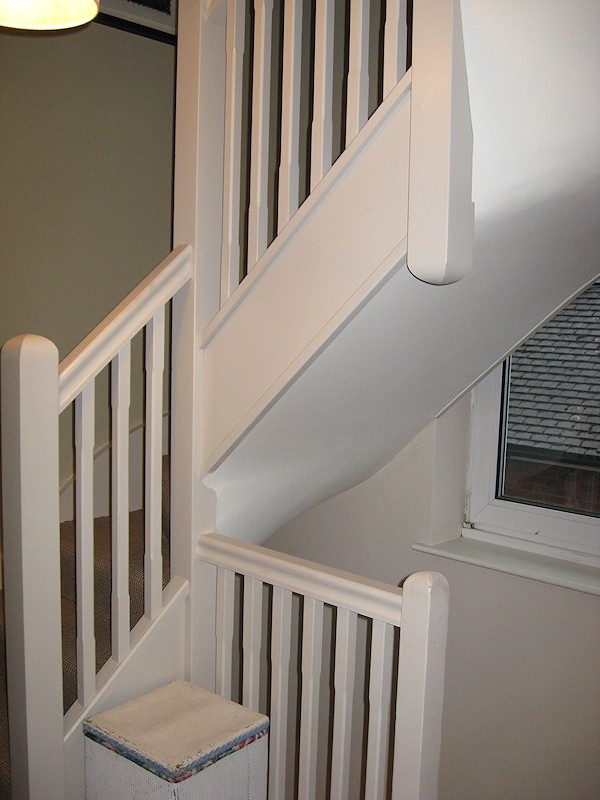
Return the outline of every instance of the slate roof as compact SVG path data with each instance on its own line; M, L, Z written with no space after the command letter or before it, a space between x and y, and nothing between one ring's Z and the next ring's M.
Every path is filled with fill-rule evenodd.
M521 345L511 358L511 386L507 442L509 447L532 448L547 457L555 453L558 461L600 461L600 282L592 285Z

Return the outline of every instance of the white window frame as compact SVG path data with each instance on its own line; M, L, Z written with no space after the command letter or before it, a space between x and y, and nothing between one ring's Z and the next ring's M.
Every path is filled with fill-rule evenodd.
M472 390L471 436L465 520L462 534L465 538L600 568L600 518L496 499L496 492L502 394L502 377L503 369L501 364Z

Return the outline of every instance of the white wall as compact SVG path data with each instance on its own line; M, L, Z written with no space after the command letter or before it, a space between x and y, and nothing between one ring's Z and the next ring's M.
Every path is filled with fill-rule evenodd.
M456 537L460 528L469 400L423 430L395 459L370 479L301 515L268 540L268 547L396 584L413 571L426 568L441 571L450 582L450 614L439 800L594 800L600 796L598 757L600 750L600 603L595 596L412 551L411 542ZM444 503L434 502L443 494Z

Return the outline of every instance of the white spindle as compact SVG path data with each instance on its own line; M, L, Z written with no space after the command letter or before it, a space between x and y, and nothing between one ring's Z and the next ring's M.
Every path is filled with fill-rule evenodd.
M406 8L406 0L386 0L386 16L384 32L384 60L383 83L383 97L385 98L396 85L406 71L407 37Z
M227 9L227 62L225 118L224 167L223 228L221 263L221 304L225 301L239 283L240 265L240 210L242 115L244 43L245 35L245 3L234 0L228 0Z
M274 586L272 605L272 628L271 651L272 671L271 686L270 728L269 779L269 797L276 799L285 797L286 771L287 733L289 670L291 643L291 626L292 594L288 591Z
M298 780L298 800L314 800L316 789L318 741L318 720L320 680L322 659L323 621L323 603L310 597L304 598L302 653L301 721L300 726Z
M258 712L259 704L260 678L260 656L262 617L262 581L246 577L244 582L243 635L243 705Z
M368 117L368 103L369 81L368 65L369 45L369 0L351 0L350 17L349 58L347 93L346 146L350 143L366 122Z
M145 547L144 572L145 614L153 620L162 607L162 520L161 516L162 498L162 432L165 314L164 305L156 313L146 327L146 406L145 429Z
M313 116L311 136L311 174L310 187L312 191L331 167L333 144L333 71L335 5L334 0L321 0L315 6L315 36Z
M357 615L345 609L337 609L334 680L334 705L331 778L331 800L346 800L349 796L349 776L353 697L355 674Z
M301 65L302 5L301 0L285 0L284 19L281 131L281 154L279 176L278 229L280 232L298 208L299 196L300 109Z
M77 599L77 655L78 699L84 705L90 702L95 692L96 678L94 621L94 529L93 496L94 422L95 386L93 379L83 389L76 399L75 403L76 501L76 577Z
M39 336L27 335L12 339L2 347L1 403L3 543L7 675L12 791L13 799L50 797L61 800L65 798L61 650L61 619L58 484L58 351L52 343Z
M380 800L385 794L387 782L388 748L390 729L390 715L393 647L394 627L373 619L370 665L369 700L369 719L367 739L367 761L365 787L365 800Z
M252 116L250 180L250 191L248 221L248 270L252 268L266 250L268 235L268 173L269 151L269 121L270 107L273 0L255 0L255 17L254 40Z
M130 642L129 552L129 417L130 395L130 344L128 343L114 359L111 364L112 443L111 454L112 578L111 612L112 624L112 656L119 661L128 653Z
M233 648L235 586L235 573L220 567L217 570L216 635L217 639L216 646L216 694L231 700Z
M441 737L441 719L443 700L448 608L448 582L440 573L420 572L412 575L404 582L398 670L399 674L396 709L395 739L396 745L394 754L392 796L396 800L406 797L436 799L438 795L437 781L439 765Z

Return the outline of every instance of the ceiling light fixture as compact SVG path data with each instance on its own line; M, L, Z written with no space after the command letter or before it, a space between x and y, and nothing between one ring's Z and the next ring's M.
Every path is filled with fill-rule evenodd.
M99 13L99 0L0 0L0 26L30 30L55 30L69 28L84 24L90 21Z

